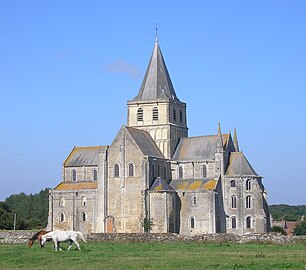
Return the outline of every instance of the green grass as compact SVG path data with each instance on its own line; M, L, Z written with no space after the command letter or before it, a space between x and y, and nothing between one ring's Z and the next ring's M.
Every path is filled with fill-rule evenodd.
M41 249L37 243L30 249L26 244L13 244L15 245L4 244L0 245L0 269L265 269L300 269L305 270L306 260L306 246L301 244L287 245L261 244L230 244L200 243L114 243L91 242L86 244L80 244L83 250L80 252L74 249L54 252L52 243L48 243L45 249ZM67 248L67 244L64 243L62 247Z

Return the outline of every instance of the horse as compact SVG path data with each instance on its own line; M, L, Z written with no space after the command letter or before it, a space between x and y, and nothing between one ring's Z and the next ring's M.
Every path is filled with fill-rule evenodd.
M83 234L81 232L73 231L63 231L55 230L57 231L52 231L47 233L43 235L41 241L41 245L44 246L46 241L49 239L52 239L54 243L54 247L56 252L58 249L61 250L59 243L62 241L68 241L69 239L69 245L68 250L70 250L72 246L73 241L74 242L79 250L80 252L81 250L79 243L77 241L78 237L80 237L82 241L86 243L86 239L85 241Z
M43 246L41 244L41 239L43 235L49 232L50 231L42 230L38 232L31 237L28 242L29 248L30 246L30 249L33 244L35 240L38 240L41 246L42 249Z

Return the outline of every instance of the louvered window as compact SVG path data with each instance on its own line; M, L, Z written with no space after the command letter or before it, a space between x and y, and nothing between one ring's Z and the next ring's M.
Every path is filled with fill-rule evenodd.
M180 111L180 123L184 122L183 121L183 114L181 109Z
M206 178L207 176L207 169L206 165L203 165L202 170L202 178Z
M176 122L176 110L177 109L173 108L173 121Z
M158 108L156 107L154 107L152 111L152 117L154 121L157 121L159 117L158 114Z
M141 108L139 108L137 112L137 121L143 121L143 109Z

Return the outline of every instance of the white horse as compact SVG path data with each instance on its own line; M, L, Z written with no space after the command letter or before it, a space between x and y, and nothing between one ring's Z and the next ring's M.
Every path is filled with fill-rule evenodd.
M52 231L43 235L41 241L41 245L44 246L44 245L47 240L52 239L54 243L54 247L57 252L58 249L61 250L59 243L62 241L68 241L69 239L69 245L68 250L70 250L72 246L73 241L81 252L81 249L79 243L78 244L77 240L79 236L86 244L86 240L85 240L83 235L81 232L71 231L63 231L55 230L57 231Z

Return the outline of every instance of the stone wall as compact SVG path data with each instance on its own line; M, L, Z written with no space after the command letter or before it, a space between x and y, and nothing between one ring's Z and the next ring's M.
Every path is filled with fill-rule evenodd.
M13 244L18 244L27 243L28 241L36 232L28 231L0 231L0 244L6 244L4 243Z

